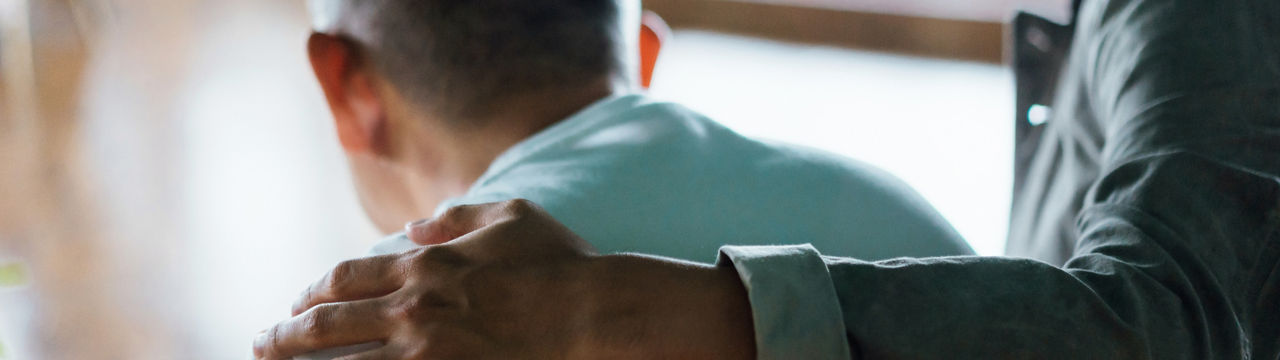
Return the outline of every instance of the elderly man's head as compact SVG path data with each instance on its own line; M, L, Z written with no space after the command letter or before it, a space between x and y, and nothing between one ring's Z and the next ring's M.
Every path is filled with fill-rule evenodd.
M409 220L429 216L438 202L463 193L501 152L538 131L619 90L635 87L638 70L639 0L311 0L316 31L308 41L308 55L333 114L338 135L347 154L365 210L379 227L388 232Z
M346 36L359 47L361 57L389 81L408 100L428 111L454 121L471 121L489 116L506 101L531 94L589 85L604 77L630 83L632 74L628 64L632 26L622 27L633 18L634 2L608 0L311 0L312 14L317 31Z

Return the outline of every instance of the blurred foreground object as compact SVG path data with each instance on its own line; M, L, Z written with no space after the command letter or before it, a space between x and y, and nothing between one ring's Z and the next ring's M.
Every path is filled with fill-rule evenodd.
M108 4L101 2L62 0L7 0L0 3L0 140L0 258L15 258L29 265L27 269L12 263L0 263L0 334L14 342L5 344L4 355L17 359L139 359L141 354L133 350L143 337L137 319L127 319L110 295L116 290L105 285L112 276L112 266L100 255L103 245L97 238L92 203L77 151L79 95L84 70L90 58L92 27ZM23 284L27 287L6 293L4 288Z

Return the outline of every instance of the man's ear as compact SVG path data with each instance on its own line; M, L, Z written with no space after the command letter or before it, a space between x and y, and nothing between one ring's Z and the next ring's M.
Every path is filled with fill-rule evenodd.
M383 154L387 141L384 130L387 124L387 109L374 83L375 79L367 66L362 66L355 45L342 37L320 33L313 33L308 40L307 49L312 68L325 96L333 115L340 142L346 151L354 153L373 153L377 155Z
M645 11L642 17L639 46L640 62L640 79L642 87L649 88L660 52L663 44L669 36L670 30L668 26L662 18L652 11Z

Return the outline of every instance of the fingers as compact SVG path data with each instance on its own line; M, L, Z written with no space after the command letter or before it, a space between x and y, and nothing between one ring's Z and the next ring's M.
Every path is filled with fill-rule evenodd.
M435 219L422 220L405 225L405 234L415 243L419 245L436 245L445 243L459 236L445 226L440 218Z
M345 261L339 264L321 279L307 288L292 307L292 315L296 316L319 304L359 300L382 296L390 293L402 287L406 275L401 260L405 254L392 254Z
M475 231L503 221L523 217L540 209L537 205L527 200L518 199L503 202L475 205L466 205L453 207L437 218L413 223L406 225L406 233L411 240L420 245L434 245L448 242Z
M278 324L259 335L254 342L254 354L257 359L285 359L323 349L380 341L388 337L393 326L386 315L388 306L384 301L378 299L319 305L300 315Z

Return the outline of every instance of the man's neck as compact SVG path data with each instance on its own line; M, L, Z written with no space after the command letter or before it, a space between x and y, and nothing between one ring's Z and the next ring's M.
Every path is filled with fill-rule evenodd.
M464 194L489 168L496 159L512 147L555 124L564 120L592 104L624 90L609 81L602 81L595 85L581 87L575 90L542 93L496 104L496 108L504 109L482 119L471 120L469 124L457 125L446 125L444 129L429 135L435 138L434 144L440 144L434 151L439 162L421 173L430 177L428 182L438 187L430 191L439 195L420 199L432 210L443 200Z

